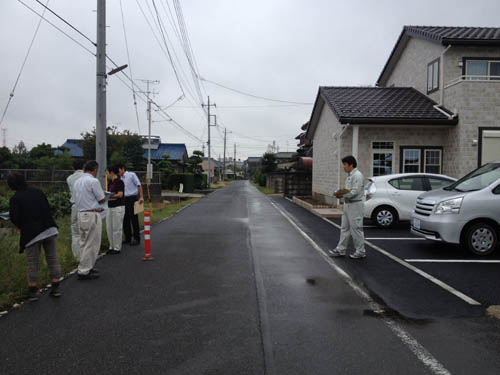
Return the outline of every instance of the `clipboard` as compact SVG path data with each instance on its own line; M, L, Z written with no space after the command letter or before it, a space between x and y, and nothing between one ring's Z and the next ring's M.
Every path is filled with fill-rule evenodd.
M139 203L139 201L136 201L134 204L134 215L136 215L142 212L144 212L144 203Z

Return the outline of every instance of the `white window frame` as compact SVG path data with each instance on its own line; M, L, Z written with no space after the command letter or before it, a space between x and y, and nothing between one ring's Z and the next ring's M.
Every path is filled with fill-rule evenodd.
M427 94L432 93L438 90L440 85L440 59L438 58L428 63L427 68Z
M421 149L413 148L404 148L403 151L402 155L403 159L402 162L402 166L403 168L402 173L420 173L421 171L421 158L422 156ZM406 151L418 151L418 160L417 164L406 164L406 159L405 155ZM411 166L417 165L418 167L418 171L416 172L406 172L406 165Z
M467 59L466 57L465 62L465 73L466 79L471 80L500 80L500 76L492 76L495 78L491 78L491 63L500 63L500 60L494 59L489 60L487 59ZM468 63L471 62L476 62L487 63L487 75L485 76L473 75L469 75L468 68Z
M394 174L394 168L395 162L394 157L395 153L394 151L396 148L396 143L393 141L372 141L371 144L371 157L372 155L371 164L371 170L372 176L380 176L374 174L374 168L375 154L391 154L391 173L389 174ZM374 147L374 143L392 143L392 149L387 148L381 149L377 148L376 150Z
M426 173L432 173L426 171L427 166L427 162L426 153L429 151L434 151L432 152L438 151L439 153L439 164L437 164L439 166L439 170L437 173L437 174L441 174L442 170L442 151L441 149L437 149L427 148L423 150L424 152L423 158L424 157L423 161L424 165L424 170L422 170ZM436 164L430 164L428 164L432 166L436 166Z

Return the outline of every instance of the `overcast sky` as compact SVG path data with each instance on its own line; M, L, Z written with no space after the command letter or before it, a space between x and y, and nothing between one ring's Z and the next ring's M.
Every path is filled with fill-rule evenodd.
M404 25L500 27L500 0L419 0L252 0L179 0L200 76L222 85L255 95L285 101L313 103L319 85L374 85ZM95 57L47 23L43 21L1 128L7 128L7 146L12 147L22 140L29 148L43 142L58 146L68 138L79 138L81 132L92 130L95 123ZM126 73L136 79L160 80L153 88L159 93L153 98L159 105L169 106L185 92L187 96L165 111L195 137L191 137L155 112L153 118L152 134L160 136L163 142L187 144L189 153L202 148L200 140L207 141L207 121L195 88L191 71L168 10L175 16L173 0L154 0L166 31L167 41L182 87L178 83L171 64L154 35L162 41L149 9L154 13L153 0L122 0L130 57L128 61L119 0L107 0L107 53L119 65L131 63ZM231 157L236 143L238 158L262 155L274 139L282 151L295 151L300 125L309 120L312 105L295 105L258 99L236 93L204 81L201 89L205 103L207 94L217 105L215 112L219 126L211 128L213 157L223 154L223 129L227 128L228 153ZM0 0L0 116L4 109L36 28L39 18L17 0ZM108 124L147 135L146 104L137 99L140 121L138 125L131 90L113 75L108 81ZM96 40L96 0L50 0L48 6L92 40ZM47 11L45 17L93 52L92 44ZM21 0L41 14L43 8L34 0ZM151 32L139 5L144 11L155 32Z

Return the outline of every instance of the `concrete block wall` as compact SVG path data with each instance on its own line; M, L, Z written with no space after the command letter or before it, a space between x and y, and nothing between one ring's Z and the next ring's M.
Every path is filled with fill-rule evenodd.
M326 103L322 110L314 137L313 141L314 147L312 188L314 198L326 203L334 204L337 200L332 196L338 185L338 177L339 160L337 154L338 145L340 148L340 155L343 151L342 142L338 142L333 138L333 134L340 131L341 125L332 111Z
M457 178L462 176L476 168L478 164L478 160L479 152L478 145L473 143L474 139L479 141L479 127L498 127L500 131L500 81L462 81L444 90L444 105L448 108L452 108L458 111L459 119L459 123L456 128L450 131L447 139L446 147L449 151L444 154L445 162L448 167L449 175Z
M386 85L388 87L392 85L403 87L412 87L427 95L427 65L432 61L440 57L445 47L439 44L416 38L410 38L397 64L391 74ZM439 102L439 93L438 91L429 95L430 98Z

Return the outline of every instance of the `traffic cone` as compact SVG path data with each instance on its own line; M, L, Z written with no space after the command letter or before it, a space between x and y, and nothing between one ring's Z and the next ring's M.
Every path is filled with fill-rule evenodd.
M144 261L148 260L152 260L154 259L151 255L151 249L150 228L150 213L148 212L144 212L144 239L145 253L143 259Z

